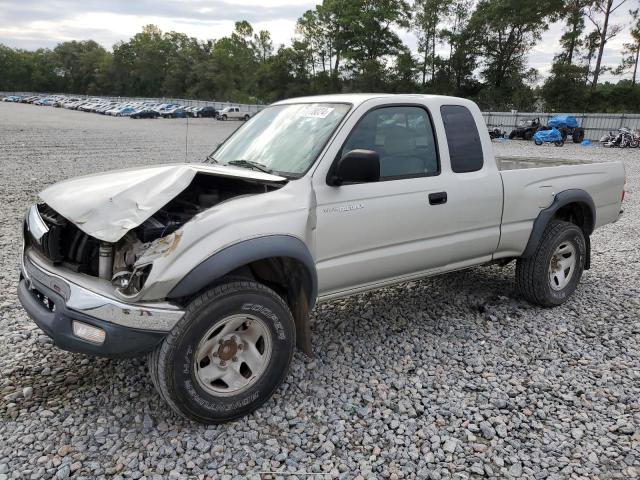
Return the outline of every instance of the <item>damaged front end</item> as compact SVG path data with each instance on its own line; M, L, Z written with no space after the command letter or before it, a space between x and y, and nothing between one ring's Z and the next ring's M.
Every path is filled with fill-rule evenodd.
M238 197L265 193L279 188L287 182L283 177L240 169L202 165L181 164L113 172L70 180L53 186L41 193L41 197L45 202L33 207L31 225L41 224L42 234L35 240L33 232L25 232L26 241L54 264L65 269L111 282L117 294L124 300L134 300L143 289L157 258L170 255L178 246L182 237L181 227L202 212Z

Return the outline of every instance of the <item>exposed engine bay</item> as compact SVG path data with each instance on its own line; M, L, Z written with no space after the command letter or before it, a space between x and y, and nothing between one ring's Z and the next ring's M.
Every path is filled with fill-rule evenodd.
M265 193L280 188L283 184L275 184L252 179L214 176L199 172L185 189L142 223L129 231L119 240L113 243L102 241L85 233L46 204L38 204L38 210L48 229L38 248L53 262L75 271L109 280L125 295L135 295L142 287L151 269L153 258L166 253L178 243L181 234L177 230L199 213L222 203L241 196Z

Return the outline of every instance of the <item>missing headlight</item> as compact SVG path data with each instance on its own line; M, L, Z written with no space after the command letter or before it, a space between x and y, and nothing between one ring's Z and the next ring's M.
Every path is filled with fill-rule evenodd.
M132 272L124 271L118 272L112 279L112 284L123 296L134 296L142 290L152 268L152 264L145 264L147 265L136 266Z

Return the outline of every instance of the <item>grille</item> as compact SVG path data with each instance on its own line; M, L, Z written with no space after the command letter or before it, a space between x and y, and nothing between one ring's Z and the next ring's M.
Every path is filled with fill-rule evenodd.
M72 270L93 275L97 274L97 268L99 244L98 240L86 234L47 205L39 203L38 208L41 217L49 230L42 238L40 249L45 256L54 262L63 264Z
M56 212L45 204L40 204L38 208L41 217L47 226L49 230L43 237L41 243L41 250L48 258L55 262L59 262L64 260L63 245L63 233L68 222Z

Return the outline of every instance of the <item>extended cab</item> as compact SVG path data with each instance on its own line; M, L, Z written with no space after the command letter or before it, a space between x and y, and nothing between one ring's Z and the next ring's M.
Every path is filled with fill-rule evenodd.
M42 191L40 203L29 208L24 225L25 242L18 297L31 317L64 350L119 357L150 353L150 373L160 395L181 415L203 422L222 422L249 413L266 401L286 376L295 347L311 352L309 313L316 303L408 280L484 264L516 262L516 284L521 296L534 304L550 307L563 303L575 291L582 274L590 266L590 236L595 229L618 219L624 194L624 169L621 163L589 163L510 158L496 160L480 110L472 101L444 96L361 94L292 99L270 105L238 129L203 164L170 164L103 173L64 181Z

